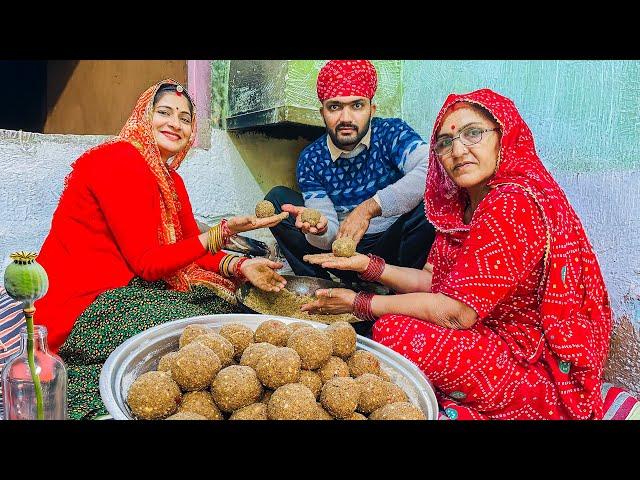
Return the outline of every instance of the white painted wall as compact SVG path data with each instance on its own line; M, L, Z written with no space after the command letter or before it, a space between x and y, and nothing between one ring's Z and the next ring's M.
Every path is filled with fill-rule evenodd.
M179 172L184 179L196 219L209 224L213 224L223 217L228 218L235 215L253 214L256 203L264 198L264 194L226 131L213 128L211 136L211 148L207 150L197 148L192 150L180 167ZM246 233L244 235L264 241L275 241L268 228Z
M70 165L85 151L110 137L91 135L46 135L0 129L0 259L2 271L9 262L8 255L17 250L39 250L49 230L51 219L61 193L65 177L70 171ZM263 194L226 132L218 129L211 131L211 149L194 148L178 170L185 181L197 220L212 224L221 217L251 213ZM248 235L266 241L274 239L268 230L259 230Z
M563 189L580 218L597 255L610 297L612 306L617 318L625 314L636 326L640 328L640 217L638 213L640 209L640 171L617 171L576 173L560 172L550 168L551 173Z
M70 164L86 150L107 138L106 136L66 135L46 135L6 130L0 130L0 257L3 269L8 263L8 255L14 251L21 250L38 251L50 227L50 222L61 192L64 178L70 170Z

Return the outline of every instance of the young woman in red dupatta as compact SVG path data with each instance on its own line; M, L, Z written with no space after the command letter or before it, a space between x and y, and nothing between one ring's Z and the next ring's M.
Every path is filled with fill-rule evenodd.
M329 313L353 311L364 318L379 318L373 328L373 338L410 359L423 370L436 388L442 408L451 419L601 419L604 411L601 396L602 374L612 327L612 315L607 294L595 253L576 214L565 195L537 156L532 135L512 101L490 90L484 89L463 95L450 95L438 114L431 139L431 150L424 205L428 219L436 226L437 236L423 272L381 264L378 259L357 255L349 259L338 259L328 255L310 256L307 260L327 267L355 270L393 288L399 295L371 296L340 289L320 291L318 300L304 309Z
M287 214L260 219L253 216L235 217L222 221L203 234L199 231L183 180L176 171L194 142L196 131L194 106L184 87L169 78L152 86L141 95L131 115L118 136L86 152L73 164L38 260L48 273L50 285L47 295L37 303L37 322L47 326L50 347L61 355L69 368L70 417L79 418L93 410L104 413L98 391L98 376L102 363L119 344L142 330L173 319L212 313L227 313L237 310L234 290L245 279L263 290L279 291L286 281L274 271L283 264L263 259L248 259L225 254L221 249L228 237L234 233L277 225Z
M164 280L170 290L187 291L194 285L205 285L226 301L234 302L233 294L238 282L233 274L238 258L226 259L224 252L207 251L208 234L199 232L184 184L177 170L195 140L196 128L194 107L185 89L175 81L167 79L147 89L140 97L131 115L118 136L86 152L72 166L72 171L65 181L65 188L53 218L50 232L43 245L38 260L48 272L50 283L48 294L37 304L39 320L48 328L50 348L57 350L71 330L75 320L95 298L106 290L125 286L136 276L148 281ZM272 270L280 265L261 259L244 262L242 273L263 289L281 288L283 279ZM280 216L266 219L251 217L235 217L226 222L231 233L272 226L280 221Z

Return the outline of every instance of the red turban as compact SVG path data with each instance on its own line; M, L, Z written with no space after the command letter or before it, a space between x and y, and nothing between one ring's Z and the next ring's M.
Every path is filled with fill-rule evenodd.
M317 94L321 102L327 99L339 96L362 96L370 99L374 96L377 86L377 73L375 68L371 62L367 60L331 60L322 67L318 74L317 87Z

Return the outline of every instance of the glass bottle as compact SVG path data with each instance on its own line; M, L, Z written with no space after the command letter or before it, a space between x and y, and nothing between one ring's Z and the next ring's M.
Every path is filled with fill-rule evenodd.
M20 331L20 349L17 354L9 358L2 373L2 385L4 409L4 419L9 420L28 420L37 419L36 396L36 390L29 366L28 355L28 336L27 327L23 326ZM47 336L47 328L41 325L34 325L33 342L34 362L40 381L40 386L42 393L44 419L51 420L67 420L67 371L62 358L48 351Z

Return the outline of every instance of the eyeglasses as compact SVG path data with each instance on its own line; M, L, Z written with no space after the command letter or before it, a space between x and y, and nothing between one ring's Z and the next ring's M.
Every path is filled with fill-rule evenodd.
M462 130L457 137L443 137L436 141L434 145L434 152L440 157L447 155L453 150L453 142L458 138L464 146L470 146L479 143L482 139L484 133L498 130L498 128L484 129L472 126Z

